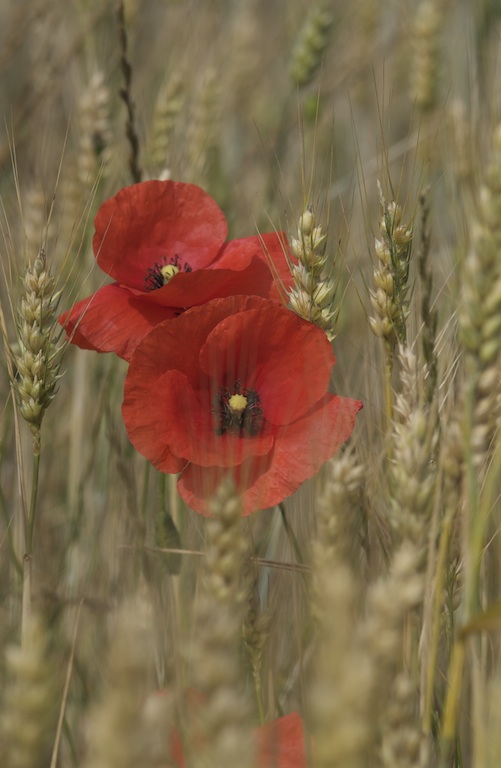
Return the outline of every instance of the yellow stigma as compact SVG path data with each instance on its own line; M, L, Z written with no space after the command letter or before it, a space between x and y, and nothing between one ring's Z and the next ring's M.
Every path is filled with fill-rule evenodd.
M173 277L181 271L177 266L173 265L164 265L160 270L164 283L164 285L168 284Z
M248 402L246 397L240 394L234 394L229 398L228 403L231 410L235 412L242 412L246 407Z

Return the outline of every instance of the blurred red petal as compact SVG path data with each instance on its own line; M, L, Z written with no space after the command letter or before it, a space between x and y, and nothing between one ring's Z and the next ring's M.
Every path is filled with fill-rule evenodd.
M254 730L256 743L256 768L308 768L305 733L303 721L296 711L264 725ZM179 768L183 768L186 764L182 740L178 728L173 728L170 734L169 743L169 757L173 764ZM203 747L199 745L199 749L203 754ZM198 708L202 708L200 702Z
M257 738L259 754L258 761L259 768L307 768L307 756L303 723L298 713L294 712L259 728L257 732Z

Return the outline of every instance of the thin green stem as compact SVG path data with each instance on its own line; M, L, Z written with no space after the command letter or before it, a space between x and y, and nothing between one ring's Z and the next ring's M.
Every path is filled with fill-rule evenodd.
M142 490L141 495L141 519L144 521L146 518L146 511L148 499L149 485L150 469L151 465L150 465L149 461L145 461L145 466L144 473Z
M262 694L262 688L261 677L259 669L253 669L253 676L257 702L260 725L264 725L266 721L263 699Z
M385 359L385 395L387 435L390 435L392 430L393 408L392 378L393 364L393 353L387 344Z
M23 636L31 610L32 584L32 555L37 505L39 479L40 459L40 436L38 435L34 442L33 461L33 469L30 504L25 537L25 551L23 561L23 585L22 608L22 634Z
M436 580L434 588L432 623L429 658L427 663L425 701L423 717L423 733L427 736L431 733L432 725L432 715L433 699L435 691L434 683L437 666L442 620L443 595L451 531L455 510L450 508L443 519L436 570Z
M441 757L440 764L441 768L446 768L450 763L449 759L453 749L455 742L457 726L457 713L462 684L463 670L465 658L465 646L463 638L457 637L454 645L450 663L448 676L449 686L445 703L443 719L441 746Z
M34 451L33 458L33 473L32 480L30 504L28 516L28 523L26 535L26 550L25 555L31 558L32 552L35 523L36 517L39 479L40 459L40 445L38 442L38 448Z
M169 510L167 498L166 482L167 478L164 473L159 473L158 478L159 507L163 515Z
M3 520L6 533L7 542L9 550L9 555L12 563L19 577L21 578L23 574L23 568L15 548L12 533L11 519L9 517L7 509L5 497L1 488L0 489L0 513Z

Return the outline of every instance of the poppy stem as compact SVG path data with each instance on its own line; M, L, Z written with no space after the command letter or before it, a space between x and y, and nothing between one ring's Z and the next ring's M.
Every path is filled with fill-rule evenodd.
M278 506L281 516L282 520L287 536L297 559L300 564L304 564L304 559L296 536L286 517L285 507L283 503L279 503Z
M385 394L386 414L387 436L389 437L392 432L393 404L392 384L391 383L393 367L393 355L391 350L389 347L386 351L385 362ZM390 454L387 458L391 458Z
M32 554L38 492L40 460L40 444L38 435L38 441L34 442L32 482L30 504L28 515L25 537L25 551L23 559L23 587L22 610L22 629L21 634L23 635L25 629L31 612L31 585L32 563Z
M144 473L142 490L141 495L141 519L144 521L146 518L146 511L148 499L149 491L150 463L147 461L145 461L145 466Z

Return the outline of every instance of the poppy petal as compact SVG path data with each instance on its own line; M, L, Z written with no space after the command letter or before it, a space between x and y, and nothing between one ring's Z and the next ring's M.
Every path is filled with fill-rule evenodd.
M187 273L181 272L174 276L168 284L148 294L150 300L161 305L183 308L201 305L215 298L222 298L237 295L254 295L272 299L278 303L293 280L284 253L284 244L275 233L229 241L223 246L215 261L205 269ZM263 247L269 252L264 254Z
M172 452L169 443L169 423L170 413L165 396L166 388L169 384L168 373L164 376L149 382L139 379L132 380L127 377L122 408L123 417L130 440L139 452L143 455L159 470L168 473L179 473L186 464L186 460ZM136 405L140 402L141 406Z
M158 457L159 446L168 445L169 451L176 456L204 466L215 465L224 467L239 464L249 457L266 454L271 450L273 443L273 436L269 433L243 439L238 436L227 434L216 434L210 399L204 391L204 398L200 398L185 375L178 370L170 370L158 379L155 391L157 399L161 401L157 412L137 407L136 398L141 398L140 402L144 402L144 391L139 380L139 390L128 383L126 387L123 408L123 416L132 444L161 470L169 472L161 464ZM163 437L161 441L148 439L148 430L154 430L158 434L162 433Z
M187 273L180 273L174 276L168 284L146 295L153 302L167 306L184 308L202 305L216 298L224 298L236 295L260 295L269 293L271 289L271 274L266 272L266 267L257 259L244 271L235 271L228 269L201 269L195 272ZM248 289L255 285L255 290Z
M59 318L59 322L64 328L71 342L81 348L104 352L112 352L129 361L136 346L148 332L162 321L175 316L175 309L161 307L144 301L133 291L115 283L103 287L90 297L79 302Z
M223 213L215 201L197 185L168 181L147 181L124 188L100 207L95 218L95 231L93 247L100 267L118 282L144 291L147 271L157 264L169 263L176 258L193 270L205 267L213 261L224 242L227 234L227 224Z
M221 378L220 370L227 372L228 380L227 385L231 386L231 379L241 381L242 385L254 388L259 396L264 415L267 421L278 426L293 422L306 413L324 396L328 388L332 368L335 361L331 346L323 332L314 325L299 318L288 309L269 303L259 309L242 312L221 321L210 333L200 353L200 366L209 376Z
M248 515L260 509L266 509L279 503L296 491L303 482L312 477L349 437L353 429L356 415L363 405L358 401L329 394L326 401L301 419L277 431L273 451L264 457L248 459L231 472L242 498L243 515ZM178 481L178 490L184 501L197 512L205 515L209 514L207 500L214 495L226 472L218 467L203 467L191 464L186 467Z
M271 465L268 471L260 474L253 486L246 490L246 495L262 508L273 506L289 496L305 481L314 476L328 459L331 458L352 433L355 423L356 415L363 405L360 401L329 394L323 404L315 406L305 417L280 429L276 433Z
M276 232L228 241L222 248L217 258L210 268L222 269L227 268L234 270L239 269L239 265L243 265L243 255L246 254L247 265L253 267L244 293L264 296L278 302L282 301L286 293L292 286L293 280L288 261L290 260L286 235L281 232ZM267 292L263 292L263 285L267 285Z
M267 472L271 465L273 450L263 456L255 456L234 467L210 466L206 467L191 463L186 466L179 479L177 485L179 494L188 506L201 515L210 516L209 500L213 498L223 480L229 476L233 479L235 486L241 495L242 509L242 516L247 516L259 509L264 508L268 505L257 505L253 493L247 493L247 489L252 489L260 475Z
M259 768L307 768L307 757L303 721L296 711L262 726L256 731L259 754Z
M216 299L202 306L189 309L174 320L169 320L156 326L142 341L137 347L129 369L128 378L150 379L161 375L170 369L176 369L186 374L195 389L200 389L208 379L200 365L199 358L200 350L213 328L229 315L235 315L247 309L264 308L270 304L267 300L249 296L234 296L222 299ZM216 382L209 386L214 392L223 382Z

